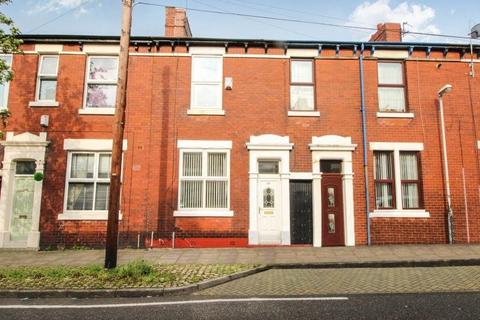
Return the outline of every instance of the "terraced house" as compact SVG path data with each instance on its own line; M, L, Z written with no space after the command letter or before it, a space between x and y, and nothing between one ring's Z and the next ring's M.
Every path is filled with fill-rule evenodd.
M275 41L248 39L209 39L192 37L184 10L166 8L165 37L135 37L131 39L120 219L120 245L136 247L187 247L271 245L349 246L371 244L412 243L480 242L480 171L479 160L480 90L479 47L458 44L402 42L399 24L378 24L378 31L368 42ZM81 245L97 247L104 245L106 226L112 132L120 38L106 36L24 35L23 54L5 57L15 74L14 80L2 86L0 103L11 112L1 145L0 247L39 248Z

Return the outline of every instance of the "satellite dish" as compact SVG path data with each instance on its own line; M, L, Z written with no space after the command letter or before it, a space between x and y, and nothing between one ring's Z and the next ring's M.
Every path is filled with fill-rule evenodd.
M472 26L471 32L470 34L472 39L476 39L480 38L480 23L478 24L473 27Z

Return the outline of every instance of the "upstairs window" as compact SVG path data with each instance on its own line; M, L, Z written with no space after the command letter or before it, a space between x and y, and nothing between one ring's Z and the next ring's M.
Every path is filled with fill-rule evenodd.
M222 80L223 72L222 68L223 60L221 56L198 55L192 57L192 71L191 94L191 109L210 110L222 110Z
M58 70L58 66L59 60L57 55L44 55L40 56L40 60L38 73L37 80L37 84L36 101L55 101L56 99L57 78Z
M115 104L117 87L118 67L118 57L92 56L88 58L87 72L85 108L114 108Z
M310 111L315 109L315 102L314 94L315 96L314 69L313 60L301 59L295 60L291 59L290 64L290 106L291 110L300 111Z
M7 109L8 107L8 98L9 86L9 82L5 82L1 84L0 85L0 109ZM4 64L5 63L10 69L11 67L12 59L12 55L0 55L0 58Z
M406 101L404 71L404 64L401 62L378 62L378 89L379 111L384 112L406 112Z

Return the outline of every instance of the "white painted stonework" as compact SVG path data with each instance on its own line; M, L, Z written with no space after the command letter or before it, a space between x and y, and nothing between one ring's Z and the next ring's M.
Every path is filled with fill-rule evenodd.
M36 172L42 172L43 174L46 148L49 143L46 139L47 135L44 131L38 135L32 134L28 132L16 135L12 132L7 132L6 140L1 142L4 147L4 154L2 174L2 187L0 197L0 248L29 248L38 249L40 237L39 224L43 181L34 181L34 191L31 229L26 240L11 241L10 226L13 209L15 166L17 160L32 160L36 162Z
M249 216L249 245L268 244L273 244L290 245L290 214L289 191L289 181L290 177L289 160L290 151L293 147L293 144L289 142L289 137L270 134L256 136L251 136L249 141L246 145L249 151L249 197L250 201ZM260 200L260 187L270 183L275 190L275 207L271 219L264 219L265 211ZM259 174L258 169L258 160L279 160L279 174ZM269 223L267 228L266 223Z
M313 195L313 244L316 248L322 246L322 210L321 187L321 181L320 160L342 160L343 190L344 224L345 246L355 246L354 216L353 179L352 154L357 145L352 143L351 137L345 137L334 135L327 135L319 137L312 137L312 142L309 146L312 153Z

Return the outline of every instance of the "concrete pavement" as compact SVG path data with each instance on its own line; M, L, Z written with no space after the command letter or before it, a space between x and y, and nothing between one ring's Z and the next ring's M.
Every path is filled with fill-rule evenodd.
M245 248L217 248L203 249L199 248L185 249L163 249L143 250L127 249L119 250L119 264L139 259L166 264L190 264L194 263L203 264L219 264L238 263L280 265L285 264L316 264L343 263L347 264L364 263L383 263L400 262L404 263L442 261L470 261L470 264L480 262L480 245L389 245L379 246L333 247L316 248L310 247L267 247ZM42 266L103 264L104 250L98 250L30 251L0 250L0 266Z

